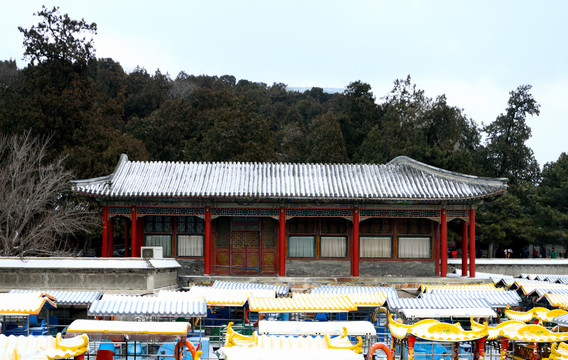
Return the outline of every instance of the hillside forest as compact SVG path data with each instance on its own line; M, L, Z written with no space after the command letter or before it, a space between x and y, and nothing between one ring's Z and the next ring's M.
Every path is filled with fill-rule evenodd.
M483 204L477 211L477 241L486 249L488 245L512 247L517 257L527 244L565 244L568 237L568 156L564 153L554 162L539 165L526 142L532 136L526 118L539 115L540 106L531 93L531 85L523 84L511 90L509 99L492 123L479 125L457 105L448 104L444 93L430 99L410 77L395 79L390 93L376 95L369 84L355 79L340 93L329 93L317 87L304 91L289 91L284 83L265 84L236 78L231 75L197 75L181 72L174 77L157 71L151 75L142 66L128 72L113 58L96 58L93 37L97 30L97 24L71 19L56 8L37 11L40 22L28 28L19 28L23 38L25 67L19 69L14 59L0 60L0 133L6 136L21 134L50 138L46 157L53 160L65 156L63 164L77 180L111 174L122 152L134 160L171 161L218 161L316 163L386 163L398 156L404 155L434 166L462 173L480 176L509 178L508 194ZM452 237L459 238L459 227Z

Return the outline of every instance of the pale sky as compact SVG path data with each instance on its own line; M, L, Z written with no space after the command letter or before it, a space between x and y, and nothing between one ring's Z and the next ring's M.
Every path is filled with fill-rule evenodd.
M338 1L330 0L242 1L236 0L200 1L48 0L0 0L0 60L15 59L20 68L24 67L22 37L17 27L29 28L41 20L32 14L45 5L49 8L56 5L71 17L97 23L99 32L94 38L97 57L109 57L119 62L127 72L139 66L153 74L157 69L174 79L180 71L196 75L233 75L237 78L269 84L276 82L295 87L343 88L357 79L369 84L378 101L392 89L394 80L411 76L413 82L431 98L445 94L449 104L464 109L464 113L479 124L491 122L506 109L509 92L524 84L533 85L532 94L541 106L541 116L527 118L534 136L528 142L540 165L557 160L561 152L568 152L568 108L565 99L568 95L568 0L533 1L456 0Z

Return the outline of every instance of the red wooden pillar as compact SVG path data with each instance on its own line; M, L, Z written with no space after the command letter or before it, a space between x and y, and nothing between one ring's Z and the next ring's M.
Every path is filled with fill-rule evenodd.
M108 227L109 246L108 247L108 255L109 257L113 257L114 247L114 243L113 224L113 218L109 218Z
M205 218L204 241L204 274L208 276L211 272L211 207L205 207Z
M440 232L441 242L441 270L440 277L446 277L447 273L447 216L447 209L441 209L441 228Z
M434 255L433 253L435 264L435 276L439 276L440 274L440 244L439 233L440 233L439 229L440 227L438 223L434 223L434 244L433 249Z
M467 222L464 221L462 225L462 272L461 276L467 276L468 274L468 226Z
M108 206L103 206L103 215L102 236L102 246L101 257L107 257L108 255Z
M131 257L132 250L129 251L128 241L129 227L129 223L127 220L127 218L124 218L124 228L125 232L124 235L125 251L124 256L127 257L130 255ZM132 244L130 244L131 249L132 247Z
M141 255L138 252L139 244L138 246L137 229L137 211L136 207L132 207L131 210L131 257L137 257Z
M280 208L279 215L279 231L278 244L279 272L279 276L286 276L285 262L286 252L286 211L284 208Z
M352 276L357 277L359 276L359 230L360 214L359 209L355 208L353 211L353 244L352 249L353 247L352 262Z
M136 234L137 238L136 243L137 241L137 252L138 256L141 256L141 247L145 245L144 242L144 219L142 216L141 218L137 218L136 224L137 228Z
M473 278L475 277L475 259L476 255L475 234L475 210L470 208L469 213L469 276Z

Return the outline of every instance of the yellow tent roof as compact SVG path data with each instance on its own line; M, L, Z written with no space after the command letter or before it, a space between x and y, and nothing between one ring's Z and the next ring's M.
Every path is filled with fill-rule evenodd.
M567 311L560 309L556 309L552 310L542 307L535 307L525 312L521 312L508 309L505 310L505 316L509 319L523 322L527 322L533 319L537 319L543 322L551 322L556 317L564 315L568 313Z
M543 295L548 301L552 306L562 308L560 309L568 310L568 294L554 294L548 293Z
M362 337L358 336L358 344L352 344L347 336L347 331L345 330L342 336L331 338L329 334L313 336L290 336L268 335L259 335L256 331L250 336L246 336L235 332L232 327L233 323L228 323L225 341L225 347L244 347L266 349L336 349L351 350L357 353L362 353Z
M53 296L42 292L32 292L28 293L0 293L0 314L13 315L37 315L45 305L50 308L56 308L55 299Z
M496 340L499 336L499 332L504 329L511 327L516 328L521 327L527 325L523 322L512 320L506 321L496 325L497 326L487 326L487 324L481 324L475 321L472 316L471 321L471 329L477 331L487 327L488 333L487 340Z
M540 342L547 343L563 341L568 341L568 332L556 333L558 332L552 332L541 325L533 324L528 325L524 324L518 324L502 328L499 332L499 336L507 338L511 340L515 340L527 342Z
M95 334L118 334L122 335L127 334L168 335L173 336L187 336L190 326L188 322L142 322L134 321L102 320L74 320L68 327L67 334L80 334L85 333L90 335Z
M87 335L83 335L66 339L61 339L61 333L55 337L49 336L10 336L0 335L0 350L1 358L5 360L14 360L27 359L31 360L60 359L71 358L82 354L86 352L88 348L89 340Z
M338 296L305 294L294 294L292 298L275 298L250 296L249 300L250 310L256 312L266 312L270 313L285 312L344 312L356 310L357 308L347 296L343 295Z
M474 340L488 336L488 332L486 327L470 331L464 330L459 323L453 324L443 323L433 319L424 319L413 325L407 325L393 321L393 315L391 314L389 321L389 328L393 336L399 339L404 339L409 335L413 335L422 339L434 341L455 342Z
M232 289L216 288L205 286L193 286L188 292L166 291L161 291L158 293L158 297L172 298L175 299L198 298L204 298L208 306L243 306L249 298L251 296L272 297L276 298L276 293L274 289Z
M387 296L387 292L375 292L373 293L357 293L345 294L348 298L354 305L358 307L371 306L381 306L385 303Z
M498 290L493 283L486 283L484 284L456 284L442 285L434 284L436 285L428 284L421 284L421 292L430 292L433 290Z

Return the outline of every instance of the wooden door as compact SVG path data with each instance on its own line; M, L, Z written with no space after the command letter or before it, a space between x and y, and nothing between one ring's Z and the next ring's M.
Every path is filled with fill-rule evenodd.
M233 231L231 235L231 254L230 273L234 275L261 275L260 257L261 255L260 236L260 231Z

